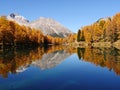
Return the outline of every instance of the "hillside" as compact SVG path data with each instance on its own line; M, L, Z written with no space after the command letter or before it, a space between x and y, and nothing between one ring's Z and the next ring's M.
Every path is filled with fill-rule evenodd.
M85 26L82 28L78 30L77 37L77 41L80 42L84 42L90 45L94 45L93 46L95 45L99 47L100 45L103 46L108 45L108 43L111 43L112 46L116 41L120 40L120 13L118 13L112 17L104 18L99 19L99 20L92 24L87 26ZM107 42L107 44L103 43L106 42Z

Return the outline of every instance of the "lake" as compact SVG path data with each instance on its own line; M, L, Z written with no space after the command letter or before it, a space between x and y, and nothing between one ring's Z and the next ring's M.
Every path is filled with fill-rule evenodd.
M44 47L31 48L23 49L13 49L1 50L0 53L0 90L120 90L120 51L115 48L75 48L63 46L49 46Z

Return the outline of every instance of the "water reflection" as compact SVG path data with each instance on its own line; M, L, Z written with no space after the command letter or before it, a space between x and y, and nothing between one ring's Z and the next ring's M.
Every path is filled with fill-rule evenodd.
M62 46L47 46L45 47L32 48L24 49L12 49L4 50L0 51L0 75L2 75L2 77L8 77L8 74L11 73L16 74L14 73L19 73L24 71L31 65L39 66L41 69L45 69L49 68L54 67L59 64L66 58L72 54L66 52L64 49L66 47Z
M95 65L103 67L107 67L109 69L107 70L113 71L118 75L120 75L120 50L118 50L114 48L80 48L76 48L61 46L49 46L45 47L32 48L24 49L12 49L0 51L0 75L5 78L7 78L9 73L13 73L14 74L19 73L24 71L32 65L37 66L42 70L48 69L56 66L60 64L61 62L74 53L78 53L77 54L80 60L82 60L86 62L90 62L94 64Z
M120 75L120 50L118 50L115 48L101 48L103 49L99 48L91 48L93 49L89 48L78 48L77 51L78 56L80 60L82 60L86 62L90 62L96 65L97 67L98 65L102 67L106 67L111 71L112 70L118 75Z

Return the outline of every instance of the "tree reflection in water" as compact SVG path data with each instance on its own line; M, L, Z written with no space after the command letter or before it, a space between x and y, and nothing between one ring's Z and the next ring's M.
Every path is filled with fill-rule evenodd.
M45 47L30 48L18 49L8 49L0 51L0 75L1 75L6 78L8 77L8 75L10 72L14 74L20 72L24 71L27 68L31 65L34 65L41 66L39 67L43 69L55 66L52 64L55 63L56 66L57 63L60 64L58 63L69 56L71 55L69 54L67 54L66 51L63 51L65 47L63 46L47 46ZM58 56L57 57L53 59L52 56L53 58L56 54L57 52ZM53 60L51 62L50 58L50 56ZM49 62L48 61L52 63L48 64L47 63ZM57 62L54 62L55 60ZM47 66L47 67L44 66L48 65ZM60 57L62 58L57 58ZM58 61L59 59L60 61Z
M90 62L96 65L97 67L98 65L102 67L106 67L110 70L112 70L118 75L120 75L120 50L118 50L115 48L83 48L85 49L81 48L77 48L77 53L80 60L82 59L82 60L86 62Z
M22 49L14 49L1 50L0 53L0 75L5 78L7 78L9 73L11 73L15 74L21 72L22 72L28 68L31 65L39 66L42 70L57 66L59 64L73 53L77 53L78 56L80 60L82 60L86 62L90 62L96 65L97 66L106 67L109 69L107 70L112 70L118 75L120 75L120 50L118 50L114 48L76 48L61 46L49 46L45 47L30 48Z

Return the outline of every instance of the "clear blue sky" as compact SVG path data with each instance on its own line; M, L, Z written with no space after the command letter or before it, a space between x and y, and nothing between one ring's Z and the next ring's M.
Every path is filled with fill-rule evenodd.
M78 32L76 31L83 26L91 24L97 20L102 17L105 17L112 16L118 12L120 12L120 0L0 0L0 15L7 15L14 12L20 14L31 21L37 19L42 16L43 17L47 17L52 18L58 21L68 28L74 32Z

